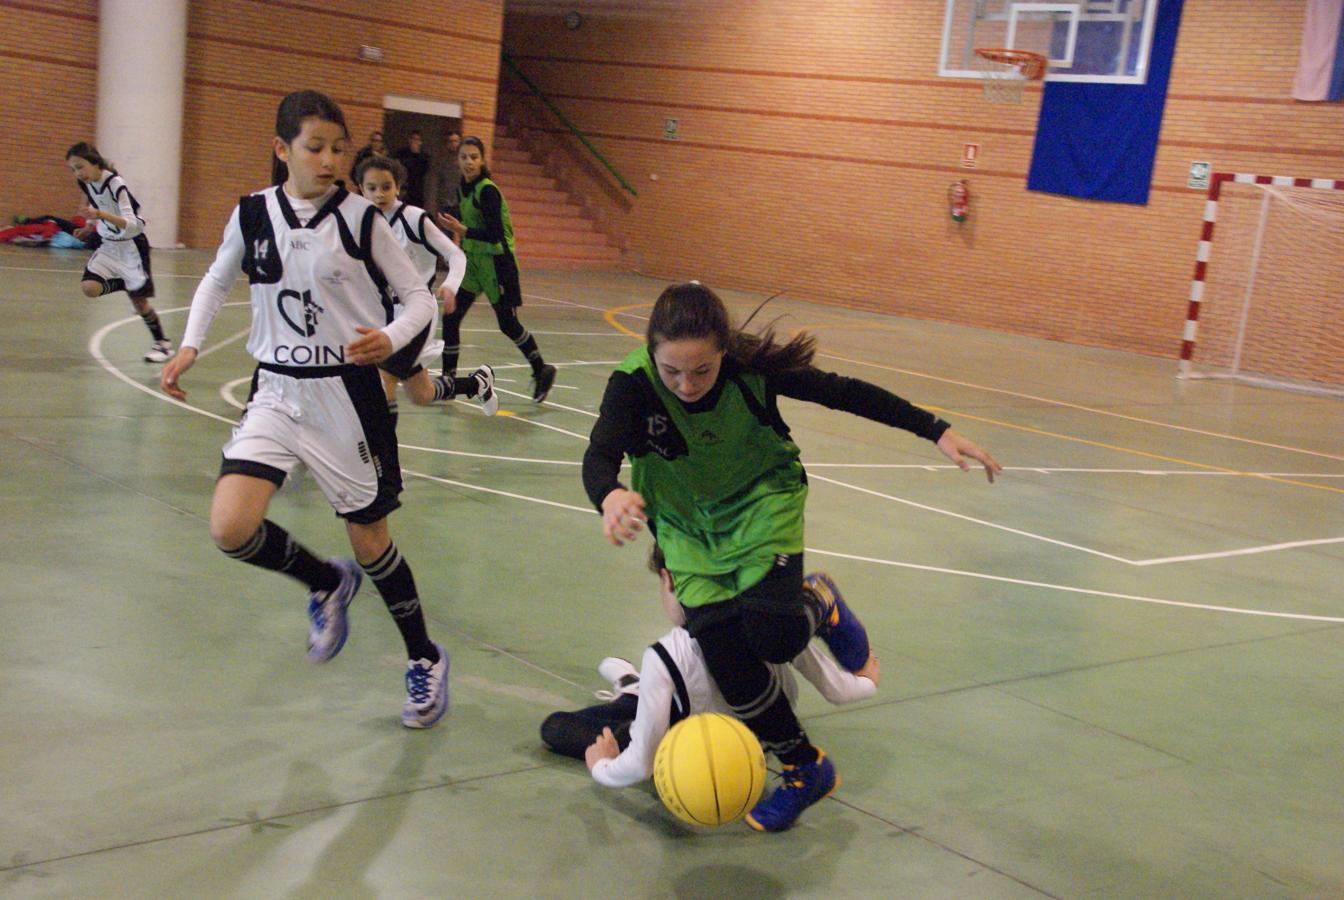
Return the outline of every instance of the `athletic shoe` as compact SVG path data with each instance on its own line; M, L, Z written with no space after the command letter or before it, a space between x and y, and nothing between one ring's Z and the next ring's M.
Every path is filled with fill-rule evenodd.
M811 590L827 606L828 614L816 633L827 645L838 663L849 672L857 672L869 661L870 649L866 629L846 603L831 577L824 572L805 575L803 580L805 589Z
M315 663L329 662L342 649L348 634L347 608L359 589L363 578L362 570L353 559L343 558L330 561L340 572L340 582L335 589L328 591L315 591L310 593L308 612L311 622L308 640L308 658Z
M603 690L595 692L596 698L608 701L616 700L623 694L639 695L639 672L631 662L623 658L607 657L602 660L598 667L598 672L600 676L611 683L612 687L610 691Z
M758 831L778 832L790 828L806 808L831 794L839 784L839 779L829 758L818 748L819 759L812 764L797 766L784 765L781 775L782 782L768 798L758 803L746 817L746 822Z
M545 400L554 384L557 373L556 366L547 364L534 374L532 381L533 390L532 398L535 403L541 403Z
M499 398L493 387L494 383L494 373L492 367L488 365L482 365L473 371L471 375L477 382L477 398L485 415L490 416L496 415L499 409Z
M442 718L448 706L448 692L449 658L444 648L436 643L439 661L432 663L427 659L409 660L405 679L407 690L407 697L402 710L402 723L404 727L420 729L430 728Z
M150 349L143 357L144 361L152 363L163 363L169 360L174 354L171 342L166 340L154 340Z

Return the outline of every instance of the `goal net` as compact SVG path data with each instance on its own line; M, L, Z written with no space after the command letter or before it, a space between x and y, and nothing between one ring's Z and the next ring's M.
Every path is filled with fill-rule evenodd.
M1344 396L1344 191L1342 182L1281 178L1271 179L1222 175L1220 189L1211 191L1192 300L1181 371L1189 377L1223 377L1268 386Z

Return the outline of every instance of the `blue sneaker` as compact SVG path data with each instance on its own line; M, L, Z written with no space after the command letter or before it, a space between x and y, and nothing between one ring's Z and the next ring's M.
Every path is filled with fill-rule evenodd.
M308 640L308 658L315 663L324 663L333 658L342 648L348 635L347 608L361 586L363 574L355 560L344 558L331 560L331 564L340 570L340 582L335 589L328 591L315 591L310 593L308 611L311 624Z
M849 672L858 672L869 660L870 648L866 629L846 603L831 577L824 572L805 575L803 580L805 587L813 591L829 609L829 613L816 634L822 638L839 664Z
M768 798L758 803L746 817L746 822L757 831L777 832L786 830L791 827L806 808L831 794L839 784L839 779L829 758L818 748L818 760L812 764L799 766L783 765L782 782Z
M448 690L449 658L444 648L436 643L435 647L440 659L433 664L427 659L409 661L405 678L407 689L407 697L402 710L402 725L409 728L424 729L434 726L442 717L448 706Z

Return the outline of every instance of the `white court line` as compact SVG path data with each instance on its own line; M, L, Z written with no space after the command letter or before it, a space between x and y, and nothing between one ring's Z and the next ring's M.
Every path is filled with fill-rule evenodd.
M34 272L42 272L64 274L79 274L83 272L83 268L69 269L44 268L0 266L0 270L9 271ZM198 279L203 278L204 274L182 274L154 272L153 278L187 278Z
M807 552L832 557L932 572L1108 598L1131 600L1145 603L1254 616L1337 623L1344 623L1344 617L1336 617L1219 606L1147 597L1046 583L926 565L879 559L807 547ZM131 316L103 327L90 338L88 346L91 355L104 368L123 382L158 399L221 422L232 427L235 422L147 388L131 379L113 366L101 352L102 339L113 328L135 322L140 317ZM488 488L404 469L408 474L449 485L537 504L594 514L593 509ZM928 507L932 511L969 519L970 518ZM819 476L814 476L816 480L833 481ZM842 486L853 487L839 482L831 482ZM920 505L890 498L914 506Z
M1296 541L1225 551L1133 561L1131 564L1139 567L1180 562L1185 562L1262 553L1302 547L1344 543L1344 537L1335 537Z
M1344 542L1344 538L1323 538L1255 546L1230 550L1180 556L1135 560L965 515L813 474L812 480L825 482L926 511L948 516L1034 540L1101 557L1131 566L1142 567L1264 553L1310 546Z
M1006 526L887 494L821 476L814 475L811 480L825 482L929 512L947 516L1031 539L1059 546L1123 563L1133 564L1130 560L1108 553Z
M196 359L197 361L225 347L250 334L250 327L213 344L206 348L202 348L198 353Z
M818 356L948 384L1010 396L1121 419L1137 423L1178 430L1202 436L1227 440L1340 461L1344 461L1344 456L1268 442L1129 415L1024 393L967 382L827 353L817 352Z
M836 552L807 547L805 552L814 554L901 568L987 580L1004 583L1107 598L1121 599L1153 604L1253 616L1334 623L1344 623L1344 617L1281 612L1185 602L1041 582L920 564L909 563Z

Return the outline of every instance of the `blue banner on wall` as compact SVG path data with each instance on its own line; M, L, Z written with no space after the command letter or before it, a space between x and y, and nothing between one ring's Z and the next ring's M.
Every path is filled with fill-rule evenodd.
M1103 84L1080 82L1047 82L1044 88L1027 188L1096 200L1142 204L1147 203L1183 0L1159 0L1150 56L1147 83L1140 85Z

